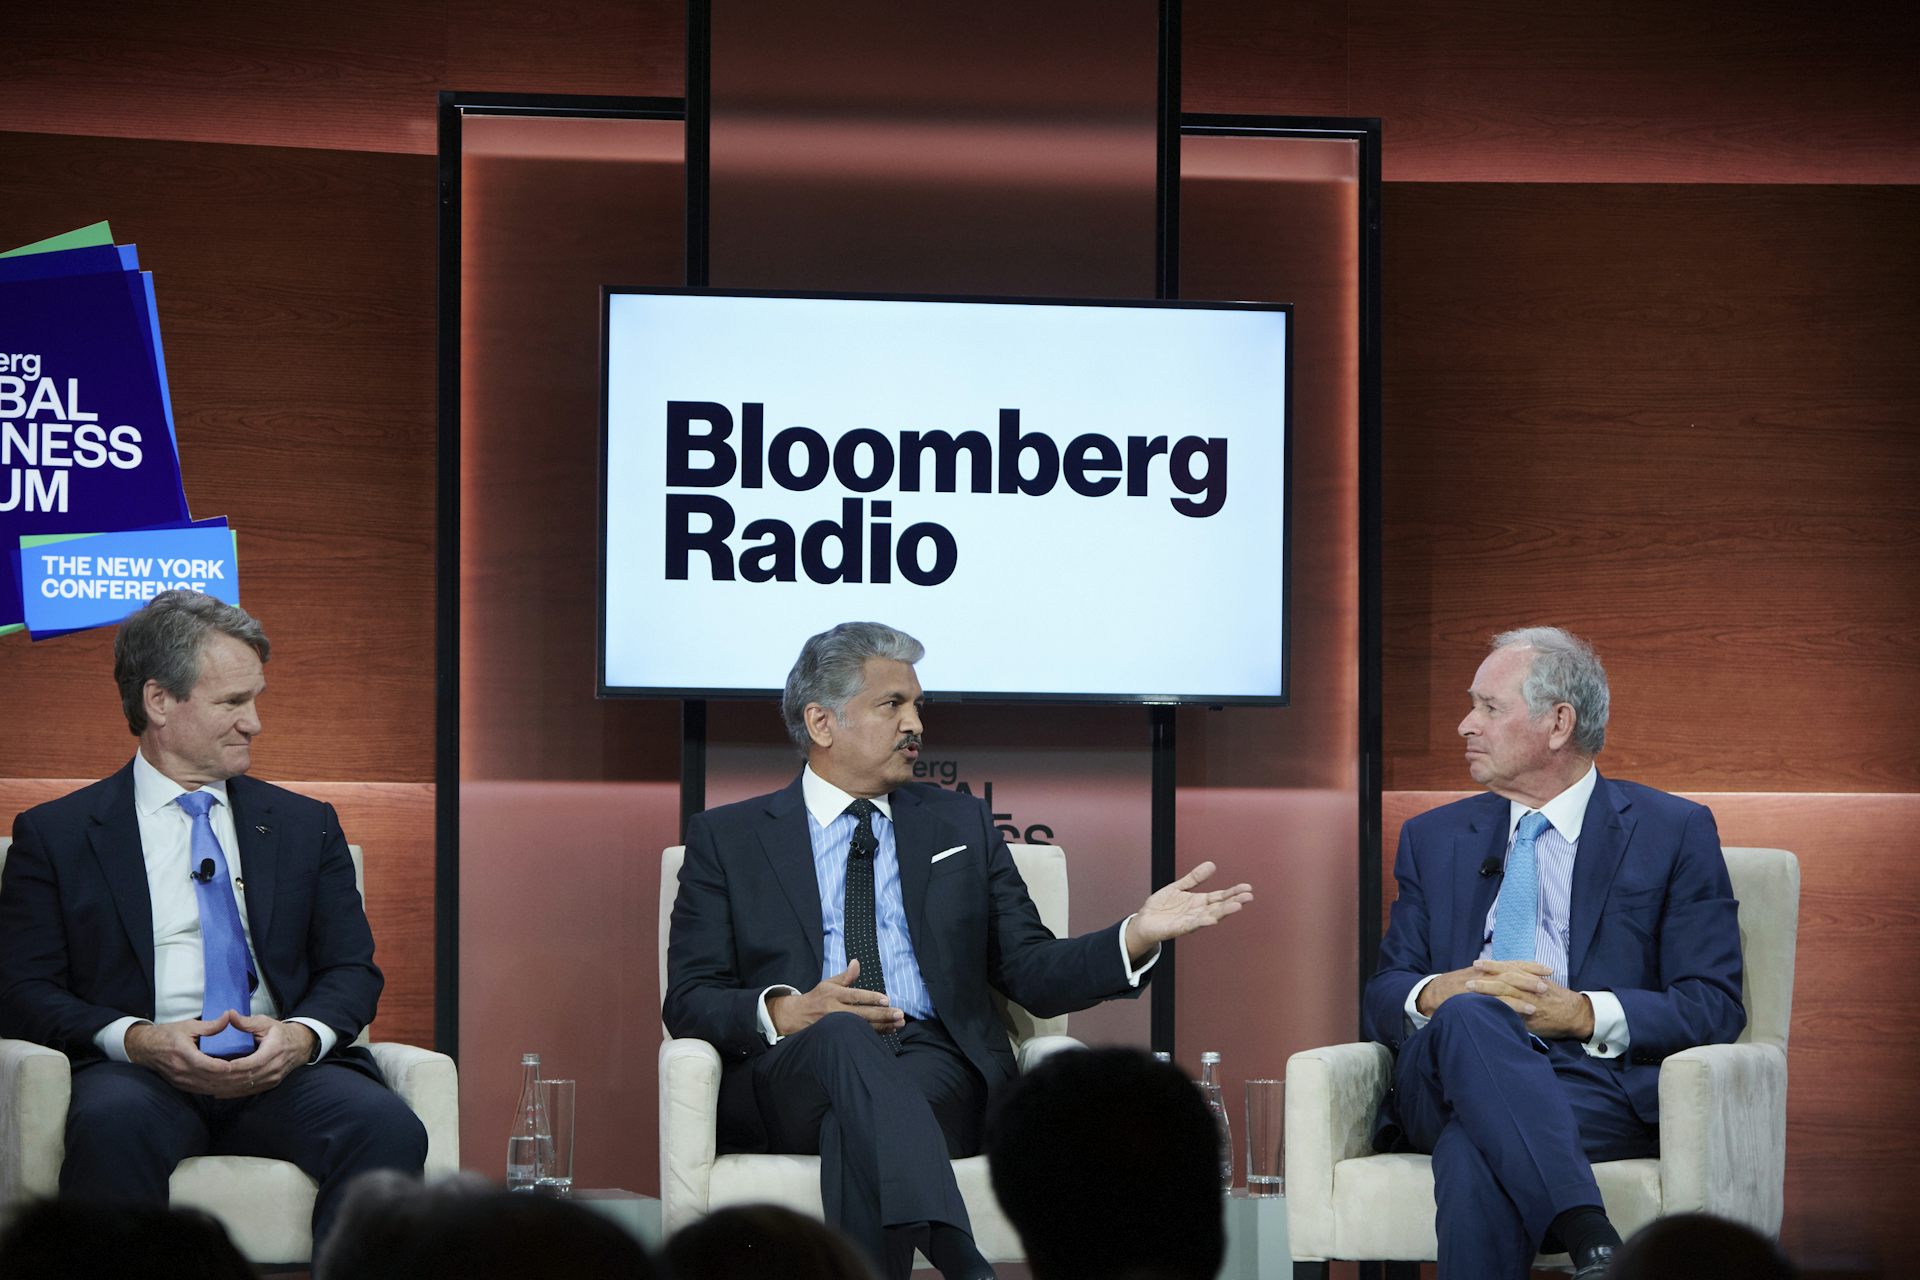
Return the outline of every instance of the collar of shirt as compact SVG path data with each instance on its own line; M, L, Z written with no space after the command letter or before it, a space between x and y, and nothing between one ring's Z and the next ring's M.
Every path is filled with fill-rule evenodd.
M819 826L825 827L837 819L856 798L818 775L809 764L803 768L802 780L803 800L808 812ZM891 821L890 796L872 797L872 802L884 817Z
M1537 810L1546 817L1551 827L1570 844L1577 844L1583 825L1585 812L1598 780L1597 765L1590 763L1589 768L1579 781L1551 799ZM1510 843L1521 817L1532 810L1517 801L1510 801L1508 834Z
M133 775L135 804L137 813L152 816L170 807L177 809L175 801L178 796L186 793L187 789L165 775L144 758L144 754L137 750L133 763ZM220 806L229 806L225 781L204 784L200 789L214 796Z

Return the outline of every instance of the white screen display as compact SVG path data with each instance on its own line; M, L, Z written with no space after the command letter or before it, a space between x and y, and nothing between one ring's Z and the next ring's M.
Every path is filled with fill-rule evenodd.
M902 300L608 289L604 298L601 689L608 694L752 694L779 690L804 638L844 620L878 620L909 631L928 646L920 677L930 695L1143 701L1266 702L1285 700L1290 310L1282 306Z

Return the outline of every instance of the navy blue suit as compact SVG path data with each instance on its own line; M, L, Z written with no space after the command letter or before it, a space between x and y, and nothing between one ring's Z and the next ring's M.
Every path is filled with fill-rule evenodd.
M856 1016L836 1013L770 1047L756 1026L759 993L782 983L805 993L821 981L824 943L822 913L800 780L779 792L709 811L691 820L672 920L663 1018L671 1035L709 1040L723 1057L718 1137L723 1150L813 1152L822 1155L822 1191L829 1216L879 1257L881 1229L920 1221L967 1223L947 1159L976 1152L986 1091L1013 1078L1017 1067L990 988L1045 1018L1139 992L1126 978L1117 925L1078 938L1056 939L1042 922L984 803L922 783L904 785L890 794L902 895L915 957L935 1006L937 1022L908 1024L898 1057ZM961 848L933 864L935 854Z
M1534 1042L1517 1014L1490 996L1463 994L1444 1002L1427 1025L1409 1036L1404 1005L1420 978L1468 967L1477 958L1500 879L1480 873L1485 862L1503 859L1509 837L1509 800L1489 793L1443 806L1406 822L1394 864L1399 893L1364 1002L1365 1034L1397 1052L1394 1089L1382 1108L1374 1145L1433 1153L1442 1275L1457 1280L1522 1276L1559 1211L1600 1201L1588 1162L1652 1154L1657 1148L1659 1063L1679 1049L1734 1040L1745 1024L1736 907L1712 816L1707 808L1654 789L1602 777L1588 802L1575 859L1570 903L1569 988L1616 994L1626 1014L1631 1049L1622 1056L1596 1059L1572 1041Z
M166 1203L168 1177L177 1161L196 1154L257 1154L292 1160L321 1182L314 1220L316 1241L331 1218L333 1193L349 1177L368 1168L421 1168L425 1133L410 1109L387 1090L368 1052L350 1043L373 1017L382 982L345 838L331 806L243 775L227 781L245 880L248 925L260 979L273 996L283 1018L310 1017L335 1031L338 1045L319 1065L296 1069L275 1089L249 1098L222 1100L181 1094L150 1070L107 1060L92 1038L122 1016L155 1017L152 909L129 765L109 778L18 815L0 889L0 1036L37 1042L66 1054L74 1066L62 1191L125 1202Z

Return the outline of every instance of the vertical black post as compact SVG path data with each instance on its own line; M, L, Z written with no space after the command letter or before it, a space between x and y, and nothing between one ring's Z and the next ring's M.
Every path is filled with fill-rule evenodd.
M703 287L709 283L709 215L710 183L709 150L711 105L711 0L689 0L685 127L686 254L685 279L689 287ZM681 807L680 833L683 841L689 819L706 808L706 765L707 703L702 699L683 700L680 779Z
M1178 239L1181 118L1180 43L1181 0L1162 0L1160 11L1158 93L1159 105L1156 220L1157 226L1156 263L1156 289L1159 299L1178 297Z
M459 327L448 319L459 315L461 112L453 94L442 92L439 98L438 151L439 246L438 263L438 435L436 459L435 779L434 967L434 1048L453 1057L458 1057L459 961L459 918L458 581L460 544L458 402L459 372Z
M1151 883L1154 890L1176 879L1175 764L1175 707L1157 704L1149 709L1151 737L1151 817L1150 821ZM1164 942L1150 989L1151 1049L1171 1054L1175 1052L1175 943Z
M711 10L709 0L688 0L688 55L685 108L686 284L691 287L705 287L709 282L710 121L711 117Z
M1361 280L1360 294L1359 537L1359 661L1360 831L1358 1009L1363 1006L1365 983L1378 962L1383 894L1382 849L1383 740L1382 470L1381 341L1381 127L1378 119L1366 120L1359 148L1361 186L1359 241Z
M703 699L685 699L682 703L682 727L680 781L681 813L680 836L684 840L689 818L706 808L706 762L707 702Z

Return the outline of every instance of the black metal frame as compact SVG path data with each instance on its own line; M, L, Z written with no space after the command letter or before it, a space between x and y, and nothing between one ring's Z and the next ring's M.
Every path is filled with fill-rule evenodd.
M435 1044L457 1058L459 990L458 621L459 595L459 315L461 120L465 114L541 115L683 120L686 128L687 284L702 287L708 279L709 0L689 0L688 99L444 92L439 101L439 278L436 612ZM1162 0L1156 270L1157 296L1178 297L1178 178L1181 135L1348 137L1359 143L1360 159L1359 644L1359 981L1363 985L1375 961L1380 938L1382 749L1381 598L1381 128L1378 119L1183 114L1178 111L1180 0ZM1175 878L1175 724L1172 706L1148 707L1152 759L1151 879L1156 887ZM696 699L683 702L681 802L683 820L705 807L706 702ZM1152 990L1151 1043L1156 1050L1174 1051L1174 947L1167 946Z
M436 460L435 874L434 879L435 945L434 1044L439 1051L458 1057L459 961L459 655L460 439L459 435L461 206L461 123L466 114L683 120L686 106L679 99L447 92L438 95L438 438Z
M1382 692L1381 476L1382 446L1381 270L1382 264L1381 121L1377 118L1300 117L1191 113L1182 116L1182 133L1194 136L1345 138L1358 143L1360 283L1359 330L1359 571L1358 575L1359 707L1358 987L1354 1006L1357 1012L1368 976L1376 963L1381 935L1380 908L1383 892L1381 864L1383 768Z

